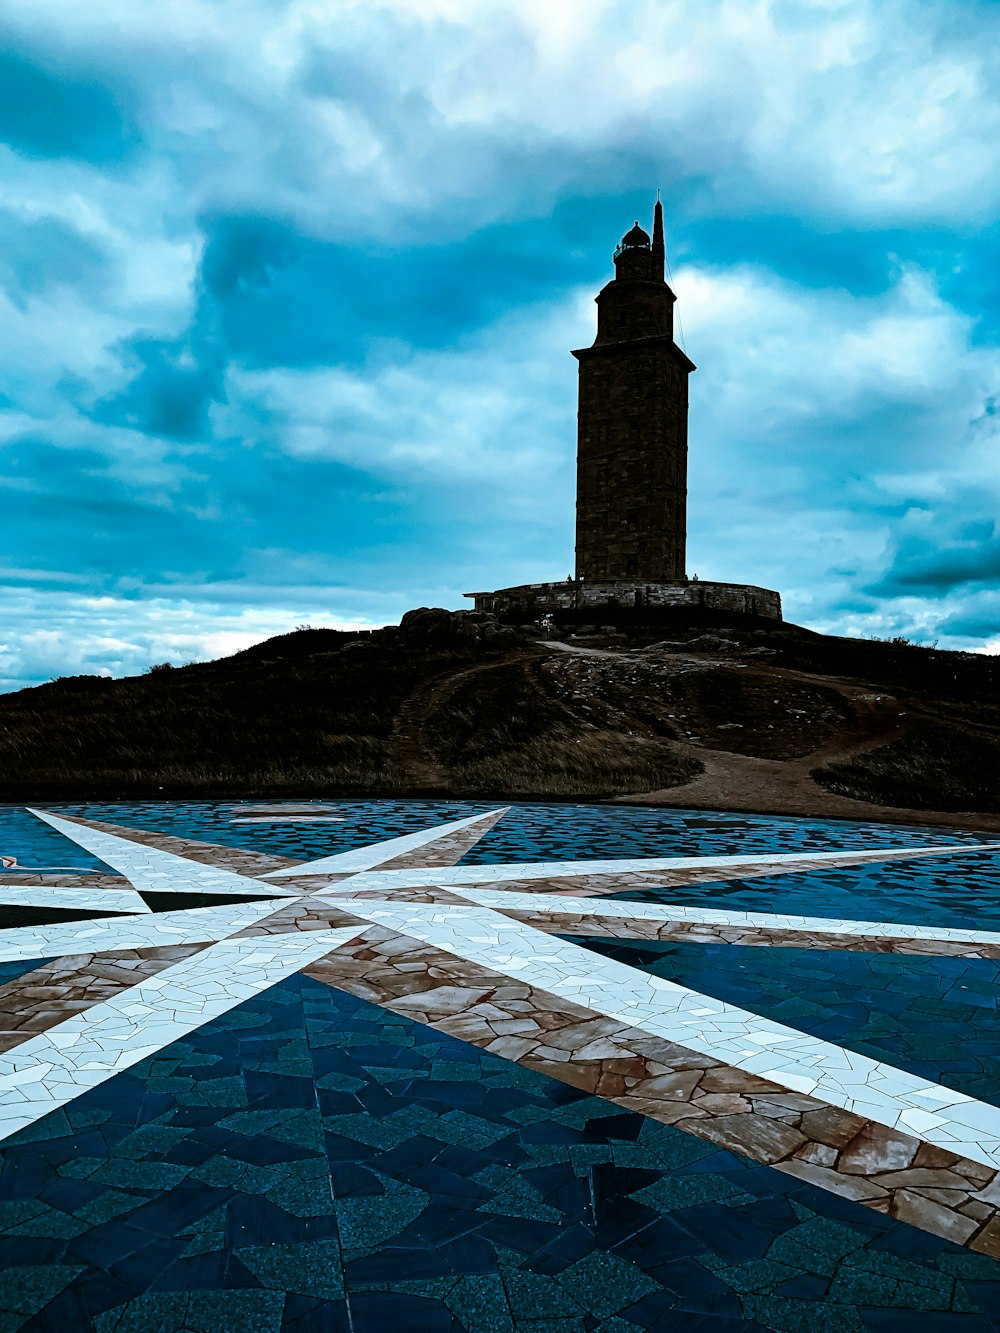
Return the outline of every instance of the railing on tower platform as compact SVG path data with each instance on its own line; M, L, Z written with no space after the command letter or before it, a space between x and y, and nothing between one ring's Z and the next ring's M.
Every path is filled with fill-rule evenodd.
M624 238L616 247L613 253L613 259L618 259L624 252L632 250L640 250L648 252L652 249L649 242L639 243L626 243Z

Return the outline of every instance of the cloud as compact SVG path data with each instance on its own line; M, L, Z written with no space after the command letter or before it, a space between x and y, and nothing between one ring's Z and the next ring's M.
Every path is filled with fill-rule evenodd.
M210 433L209 411L212 403L224 399L223 370L217 351L209 345L192 345L191 341L158 339L139 335L123 341L118 350L124 364L139 367L137 373L121 391L96 403L91 414L96 421L124 427L157 437L181 440L203 439Z
M903 535L895 545L890 566L872 589L877 594L891 594L898 591L919 592L932 596L973 585L1000 587L1000 537L995 520L986 517L970 522L964 517L950 531L945 523L936 523L932 532L926 522L903 529Z
M77 159L94 164L116 163L125 155L137 137L135 127L128 122L120 92L117 97L103 84L65 68L45 67L12 50L0 52L0 141L31 157Z
M87 620L73 618L72 597L111 597L118 608L93 638L130 644L150 605L183 607L198 643L208 643L217 607L243 607L259 629L331 604L331 614L382 617L418 601L460 605L463 590L565 575L572 556L575 370L567 351L592 339L594 294L609 277L612 245L663 187L679 314L692 358L690 568L781 588L790 614L824 629L949 635L963 645L994 577L992 519L1000 493L995 436L1000 333L996 252L1000 190L997 9L967 0L652 0L490 4L484 1L177 0L150 19L132 0L7 0L7 63L0 66L0 145L6 200L0 219L0 553L15 591L34 580L86 650ZM148 635L134 650L103 654L119 671L161 642ZM54 630L12 610L13 637ZM31 671L66 653L36 637Z
M316 598L314 590L283 608L258 609L226 603L187 603L183 598L131 600L112 597L69 597L57 592L30 593L7 590L0 592L0 611L6 624L18 623L18 633L0 635L0 690L14 691L57 676L85 674L111 676L140 674L156 662L170 661L174 666L229 655L272 635L286 633L303 622L343 629L372 628L381 622L363 614L336 614Z
M0 213L0 281L10 297L23 308L28 301L54 287L73 287L82 290L91 300L98 295L100 283L108 274L107 256L99 245L59 218L47 217L38 218L3 209Z

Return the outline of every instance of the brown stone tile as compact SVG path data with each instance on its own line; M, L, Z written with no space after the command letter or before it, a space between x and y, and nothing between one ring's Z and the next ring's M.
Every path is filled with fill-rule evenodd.
M424 903L444 903L461 906L468 906L468 902L448 889L431 885L425 886L416 886L394 887L387 893L384 889L365 889L351 890L349 881L344 888L336 890L337 896L343 900L354 899L361 901L402 901ZM309 892L330 892L329 883L325 881L321 884L310 886ZM281 884L298 883L298 881L282 880Z
M968 1242L970 1248L996 1258L1000 1258L1000 1217L994 1214L991 1218Z
M673 921L656 922L638 918L624 918L500 908L495 909L549 933L628 939L673 940L704 943L725 943L763 947L792 947L824 950L980 958L1000 958L1000 944L932 940L919 938L883 938L793 930L766 929L761 927Z
M834 868L898 860L914 860L938 854L934 849L919 849L905 857L888 858L881 852L846 852L841 856L820 861L806 855L792 862L776 865L746 863L723 867L708 865L661 871L625 871L597 876L585 874L545 879L518 880L514 878L492 882L490 886L531 893L576 896L608 896L619 892L650 888L657 889L694 884L714 883L799 873L818 868Z
M0 986L0 1051L7 1051L29 1038L58 1024L73 1014L112 997L131 986L200 951L205 945L177 945L119 954L76 955L55 960Z
M133 829L100 821L95 821L51 811L68 822L77 824L219 868L254 877L295 864L291 859L164 834Z
M838 1195L870 1206L879 1201L889 1202L890 1196L889 1191L864 1177L845 1177L834 1169L816 1164L797 1156L784 1162L774 1164L777 1168Z
M453 866L493 828L506 811L500 811L485 816L465 829L445 836L412 851L398 856L380 865L379 870Z
M992 1209L987 1205L977 1200L973 1199L958 1205L958 1211L978 1221L982 1221L990 1218L993 1214Z
M365 923L334 908L326 906L314 900L293 899L286 905L235 933L231 938L239 938L303 931L337 929L357 923L359 933L365 929Z
M848 1117L839 1109L824 1104L821 1108L804 1113L802 1120L803 1131L811 1140L840 1149L846 1147L857 1135L860 1125L864 1123L858 1116ZM953 1155L949 1155L952 1161L956 1160Z
M893 1191L889 1208L890 1215L959 1244L967 1244L980 1229L975 1220L957 1212L954 1208L930 1198L925 1191L904 1188Z
M888 1171L893 1172L903 1170L913 1162L919 1146L919 1140L867 1121L856 1137L841 1152L838 1159L838 1168L848 1174L870 1174L876 1171Z
M122 876L113 874L59 873L32 872L17 870L3 870L0 874L1 881L20 887L76 887L90 889L132 889L131 884Z

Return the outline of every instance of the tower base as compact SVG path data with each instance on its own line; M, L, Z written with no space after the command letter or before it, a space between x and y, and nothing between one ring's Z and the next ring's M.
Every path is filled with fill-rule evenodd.
M529 584L488 592L465 593L473 600L475 610L516 617L531 617L564 612L598 611L602 608L674 608L678 610L716 612L778 621L782 619L780 594L775 591L755 586L690 580L667 582L652 582L636 579L589 581L567 579L563 582Z

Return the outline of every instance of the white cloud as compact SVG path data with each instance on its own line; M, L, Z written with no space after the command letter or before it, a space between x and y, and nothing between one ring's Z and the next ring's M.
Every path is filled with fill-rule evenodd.
M856 0L835 6L794 0L636 0L631 3L423 3L290 3L277 8L264 0L162 6L154 26L141 8L122 0L69 7L61 0L10 0L7 17L37 44L41 34L131 81L135 68L156 70L142 85L147 129L175 149L193 213L212 199L290 210L322 231L380 213L380 201L424 200L431 216L450 199L463 199L487 214L511 194L510 153L551 149L553 180L534 180L542 210L560 184L559 156L638 147L676 178L713 179L712 208L745 208L754 195L776 207L866 220L989 219L1000 200L1000 105L994 95L998 45L989 6L963 25L950 2L914 7L900 0ZM300 83L305 66L332 68L328 90Z
M116 677L141 673L154 663L168 661L174 665L226 656L272 636L286 633L303 623L341 629L368 629L387 622L352 613L340 614L317 599L315 589L304 590L299 601L290 599L287 607L249 607L209 601L190 601L151 597L133 601L110 596L74 598L57 591L25 593L0 588L0 615L6 624L16 623L19 629L0 640L0 690L16 690L61 675L94 674ZM350 593L340 596L349 605L354 600Z
M575 415L576 369L567 349L592 326L591 293L575 292L559 303L508 315L453 348L409 352L399 348L399 357L354 369L331 367L304 370L230 371L228 398L237 405L228 418L228 429L250 437L264 426L292 456L335 458L393 480L432 481L448 489L487 484L508 503L530 509L538 505L572 504L572 473L576 439Z

